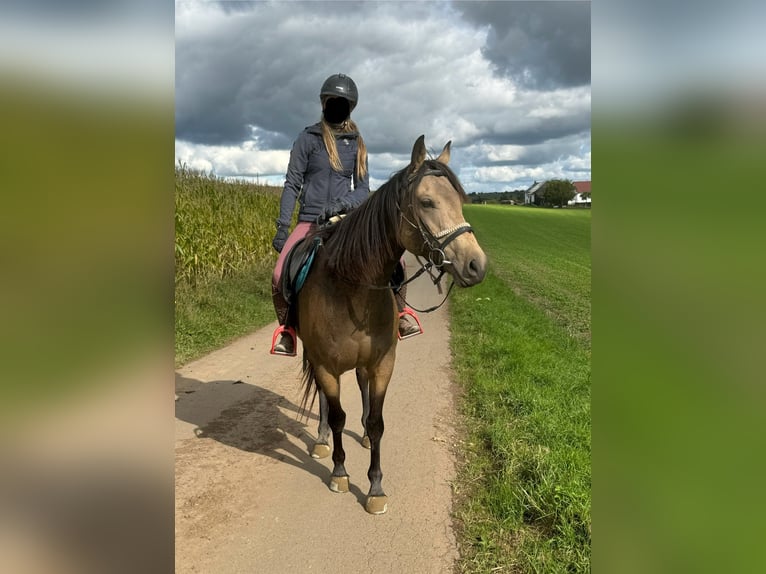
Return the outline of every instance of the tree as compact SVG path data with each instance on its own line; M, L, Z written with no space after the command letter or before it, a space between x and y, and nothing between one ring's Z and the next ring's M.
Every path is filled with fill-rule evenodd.
M523 189L520 190L515 190L510 193L510 198L519 204L524 204L525 190Z
M536 193L540 198L542 205L547 205L552 206L557 205L561 207L576 196L576 189L573 183L569 179L563 180L554 179L547 181L543 187Z

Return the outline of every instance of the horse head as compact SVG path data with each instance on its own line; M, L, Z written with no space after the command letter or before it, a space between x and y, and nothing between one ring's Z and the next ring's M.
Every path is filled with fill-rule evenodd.
M486 273L487 257L479 245L470 226L464 218L462 208L466 195L457 177L448 166L451 142L447 143L436 160L426 159L426 148L422 134L414 144L410 163L406 170L410 184L401 208L403 224L399 230L399 239L403 246L412 253L428 259L436 268L450 273L457 284L462 287L472 286L482 281Z

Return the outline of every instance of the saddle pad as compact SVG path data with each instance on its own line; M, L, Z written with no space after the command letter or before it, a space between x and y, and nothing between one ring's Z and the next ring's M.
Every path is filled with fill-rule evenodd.
M313 263L315 255L322 242L320 237L314 237L310 243L303 238L293 246L285 260L282 275L282 294L288 304L291 304L293 299L297 296L303 285Z

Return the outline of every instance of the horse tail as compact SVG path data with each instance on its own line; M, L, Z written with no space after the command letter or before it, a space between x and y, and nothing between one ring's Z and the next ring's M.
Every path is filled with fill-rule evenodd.
M304 351L303 360L303 374L302 378L303 396L300 404L299 415L307 418L313 407L319 388L315 375L313 366L308 360Z

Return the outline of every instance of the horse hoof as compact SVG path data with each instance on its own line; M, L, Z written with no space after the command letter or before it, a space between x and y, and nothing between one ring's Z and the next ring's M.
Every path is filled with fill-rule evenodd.
M331 476L330 487L331 491L338 493L344 493L349 491L349 476Z
M369 449L371 448L371 445L369 437L365 435L362 439L361 444L364 448Z
M329 445L325 444L317 443L312 447L311 457L317 459L325 458L330 455L331 451Z
M387 510L387 496L368 496L365 506L365 509L368 513L377 515L385 513Z

